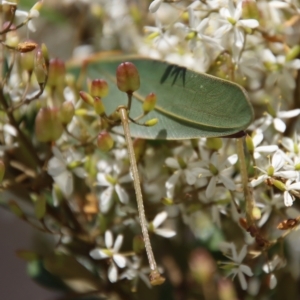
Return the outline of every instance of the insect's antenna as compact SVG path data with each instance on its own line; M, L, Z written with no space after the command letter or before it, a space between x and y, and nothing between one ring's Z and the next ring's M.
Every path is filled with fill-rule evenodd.
M128 151L131 168L136 196L139 216L142 232L146 250L147 255L151 271L149 277L152 285L157 285L162 284L166 279L159 273L151 245L148 231L147 224L143 202L140 180L134 151L132 140L130 133L129 125L128 112L127 107L123 106L119 106L118 110L122 124Z

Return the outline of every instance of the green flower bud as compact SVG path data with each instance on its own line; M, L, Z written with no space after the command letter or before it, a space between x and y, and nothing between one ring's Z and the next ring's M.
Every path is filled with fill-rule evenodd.
M38 113L35 120L35 134L38 141L43 142L47 142L56 141L62 135L63 131L63 127L60 121L59 114L59 112L57 108L41 108Z
M286 187L284 183L278 180L272 180L272 184L277 188L282 191L286 191Z
M96 80L92 80L91 84L90 95L91 93L92 97L96 97L103 98L107 96L109 90L108 85L106 81L102 79L94 79Z
M285 59L286 61L290 61L295 59L299 56L300 52L300 45L296 45L294 46L290 49L286 55Z
M82 100L86 103L92 106L94 106L94 100L92 96L88 93L84 91L80 91L79 94Z
M244 0L242 4L242 13L243 19L254 19L259 20L260 18L260 14L256 1L250 0Z
M37 80L39 84L44 84L46 80L47 73L47 69L44 57L41 49L37 49L36 54L35 52L34 67L34 72Z
M105 108L101 99L102 98L96 97L94 99L94 108L96 113L101 116L102 115L105 113Z
M46 65L48 69L49 65L50 62L48 50L45 44L43 42L41 45L41 49Z
M13 48L17 48L18 45L20 40L19 37L18 33L14 24L11 24L10 28L9 29L10 31L6 33L5 34L5 44L10 47ZM7 30L10 23L11 22L5 22L2 27L2 31L3 31Z
M246 141L246 146L250 154L253 155L255 147L254 146L253 140L248 134L245 139Z
M62 60L55 58L56 59L51 59L49 64L48 81L47 83L50 87L55 88L60 87L64 84L65 80L66 69L65 68L65 64Z
M128 93L132 93L140 88L140 79L138 71L134 64L130 62L125 62L120 64L117 68L116 75L117 81L117 85L119 89L119 90Z
M154 119L151 119L145 122L144 125L147 126L153 126L157 124L158 123L158 119L156 118L152 118Z
M60 119L63 125L65 125L69 124L72 120L73 117L75 113L75 109L73 103L70 101L66 101L61 105L60 112Z
M98 148L102 151L107 152L112 149L114 145L114 141L109 133L105 131L102 131L98 136L97 140L97 144Z
M218 289L219 299L222 300L229 300L238 299L237 295L236 294L235 289L231 280L226 278L221 278L218 282Z
M34 68L35 64L35 57L36 53L37 52L33 51L34 49L30 51L22 52L20 55L20 65L22 69L28 71L28 72L32 72Z
M220 138L207 138L206 141L206 147L211 150L219 150L222 146L222 139Z
M157 99L156 94L152 93L151 93L147 95L143 103L143 109L144 113L147 113L154 109L156 104Z

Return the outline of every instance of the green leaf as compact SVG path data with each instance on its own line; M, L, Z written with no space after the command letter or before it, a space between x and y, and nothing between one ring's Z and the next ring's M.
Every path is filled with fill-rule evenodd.
M149 93L154 92L157 96L157 103L155 109L139 121L142 123L149 119L158 118L158 124L151 127L145 127L134 124L130 125L132 136L148 139L191 139L201 137L219 137L233 134L245 129L253 119L253 110L250 104L245 89L231 82L208 75L194 72L182 67L155 60L131 57L120 57L116 58L110 58L103 61L90 61L87 68L87 76L92 79L103 78L109 83L109 94L103 101L107 114L111 114L118 106L127 104L127 95L117 89L115 76L116 68L121 62L128 61L133 62L139 71L141 82L141 88L134 94L130 117L134 118L142 114L142 104L145 98ZM79 69L72 67L73 72L79 73ZM122 132L121 127L116 130Z

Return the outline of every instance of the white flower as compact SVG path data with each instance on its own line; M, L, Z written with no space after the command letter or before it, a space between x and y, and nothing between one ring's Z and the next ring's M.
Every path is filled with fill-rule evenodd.
M293 190L300 190L300 182L291 183L293 182L293 180L289 180L285 183L286 191L284 193L284 202L287 207L291 206L292 205L295 198L293 194L292 193Z
M262 55L262 59L266 67L269 72L268 76L266 80L266 87L272 87L277 83L281 89L284 90L288 87L290 89L294 89L296 84L295 83L295 79L291 71L300 69L300 59L286 60L285 56L281 55L276 56L272 53L270 49L263 49Z
M165 185L167 192L167 198L173 198L174 194L174 190L176 185L182 176L188 185L194 185L199 177L201 169L200 167L202 163L198 162L193 161L196 157L194 152L192 152L189 157L185 156L183 158L180 156L176 159L172 157L167 158L165 162L169 168L175 169L173 175L166 181Z
M28 29L33 32L37 31L33 21L33 19L40 17L39 16L39 8L40 8L43 1L39 1L28 11L30 12L20 10L16 10L15 15L17 17L21 18L22 20L23 21L28 20L27 23Z
M238 0L235 8L233 0L228 0L228 8L222 7L219 12L222 19L218 21L224 24L216 31L215 36L217 37L221 37L229 32L233 32L233 37L234 41L232 47L232 53L234 61L236 62L239 60L241 51L244 46L245 41L244 32L244 28L251 28L251 29L259 27L259 23L257 20L253 19L240 20L242 16L242 6L243 0Z
M102 213L106 213L109 211L113 204L113 198L114 192L116 193L121 203L126 204L128 203L129 199L129 197L126 191L121 185L123 183L131 182L132 180L131 176L128 174L119 178L118 173L114 176L112 176L108 174L102 173L98 173L97 176L97 181L96 185L104 187L108 187L105 190L100 193L99 198L100 202L99 203L100 210Z
M65 158L57 147L53 147L52 150L54 157L51 158L48 163L48 174L53 177L54 180L61 190L66 197L68 197L72 194L73 190L73 177L72 172L74 172L78 177L83 178L86 176L85 170L81 167L75 165L80 165L80 159L76 160L72 157L77 153L68 153ZM71 163L75 163L74 167Z
M261 168L258 168L260 171L264 173L264 174L260 176L256 179L252 180L250 184L253 188L254 187L265 181L266 179L276 177L281 177L289 179L295 179L298 175L296 171L289 171L281 170L285 164L285 157L284 153L280 150L278 150L273 154L272 158L271 165L268 166L266 170L262 170Z
M211 177L208 185L206 191L206 198L210 198L215 194L216 188L217 183L221 183L229 190L235 190L235 185L234 181L230 178L233 170L232 166L237 160L237 155L234 155L222 162L220 162L219 156L217 152L214 152L211 157L210 161L202 162L205 164L205 168L196 169L200 174L201 177Z
M247 289L247 282L245 276L245 275L249 276L253 276L253 272L251 270L249 266L242 264L242 262L244 259L247 253L247 247L245 244L238 255L237 252L235 245L232 243L225 243L225 242L220 244L220 248L222 252L223 251L225 256L229 258L233 262L222 262L223 265L226 265L226 269L231 266L228 276L233 276L233 278L237 275L239 279L241 286L242 289L245 290Z
M170 238L176 235L176 232L170 229L165 229L167 228L161 229L163 228L158 228L166 219L168 215L167 212L164 211L156 215L153 221L149 223L148 228L149 226L149 231L166 238Z
M119 251L122 245L123 239L123 235L118 235L115 241L115 243L113 243L113 236L111 232L112 231L107 230L105 233L105 244L106 248L96 248L90 251L90 256L94 259L101 259L112 258L110 266L108 270L108 277L110 282L116 282L118 279L118 271L117 266L120 268L124 268L126 265L126 259L123 255L119 254Z
M282 194L278 193L279 194L273 194L272 192L271 197L269 197L265 194L261 194L260 199L264 202L259 202L257 203L257 207L261 208L261 217L257 224L259 228L260 227L261 227L266 223L274 209L275 210L279 211L283 206L284 208L283 198Z
M263 140L264 136L262 131L263 130L260 129L256 130L254 136L252 136L252 140L254 145L254 151L253 155L255 159L257 159L261 157L261 154L259 153L270 153L274 152L278 150L278 146L276 145L271 145L259 146Z

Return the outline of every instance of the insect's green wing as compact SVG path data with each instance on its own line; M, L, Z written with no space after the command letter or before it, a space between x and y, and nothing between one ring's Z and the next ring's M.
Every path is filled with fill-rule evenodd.
M178 66L159 61L141 58L130 58L123 57L116 59L90 63L88 70L88 76L92 78L103 78L108 81L110 88L109 96L103 100L108 114L113 112L117 106L127 104L127 97L125 93L120 92L116 86L115 72L117 67L121 62L130 61L134 63L139 71L141 82L140 89L135 93L130 114L133 119L142 113L142 101L151 91L157 95L157 104L155 109L140 121L143 122L154 117L159 119L158 124L152 127L147 127L131 124L131 132L132 136L148 139L189 139L201 137L210 137L230 135L245 129L251 122L253 118L253 111L244 89L233 83L205 74L197 73Z

